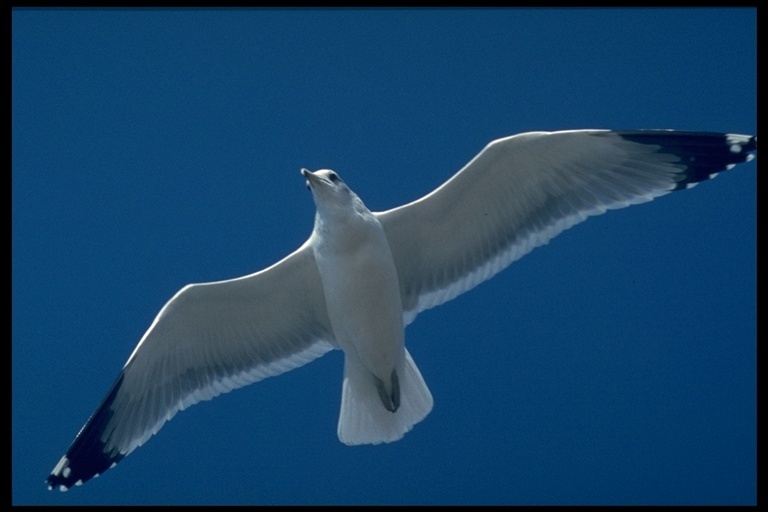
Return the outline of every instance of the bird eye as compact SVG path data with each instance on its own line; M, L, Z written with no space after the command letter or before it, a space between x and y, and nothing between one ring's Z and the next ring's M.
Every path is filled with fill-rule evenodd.
M335 182L339 181L340 180L339 176L335 173L334 174L333 172L329 174L329 177L330 181Z

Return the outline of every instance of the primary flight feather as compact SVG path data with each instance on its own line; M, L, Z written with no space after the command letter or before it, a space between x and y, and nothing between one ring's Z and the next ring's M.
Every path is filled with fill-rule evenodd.
M130 356L109 392L47 478L48 488L68 489L104 472L149 439L180 410L233 389L291 370L337 348L344 352L344 374L337 437L348 445L397 441L432 410L432 396L404 343L404 329L420 311L442 304L486 280L528 252L590 216L650 200L673 191L685 189L755 157L756 138L748 135L662 130L619 131L577 130L525 133L493 141L452 178L419 200L384 212L371 212L334 170L302 171L317 208L312 235L299 249L268 268L240 278L185 286L163 307Z

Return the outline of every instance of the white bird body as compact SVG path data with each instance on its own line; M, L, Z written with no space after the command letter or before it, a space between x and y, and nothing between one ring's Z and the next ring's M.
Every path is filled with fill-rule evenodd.
M337 437L348 445L397 441L432 410L433 398L405 345L404 329L421 311L442 304L491 277L528 252L589 217L691 187L754 157L756 138L748 135L660 130L635 131L573 130L556 132L532 132L493 141L453 177L423 198L384 212L371 212L333 170L303 171L317 206L313 233L301 247L272 266L249 275L225 281L186 285L164 305L136 347L109 392L48 476L48 486L66 490L106 471L151 437L180 410L224 392L294 369L336 348L344 352L344 376Z
M386 235L378 219L333 171L321 170L314 173L302 169L313 195L317 208L314 227L310 242L322 282L328 315L335 339L345 355L341 408L338 426L338 436L341 441L351 445L390 442L398 439L431 411L432 397L410 356L406 357L403 316L399 280Z

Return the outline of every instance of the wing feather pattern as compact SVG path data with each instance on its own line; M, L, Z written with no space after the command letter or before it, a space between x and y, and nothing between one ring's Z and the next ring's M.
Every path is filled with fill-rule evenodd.
M162 309L130 357L107 395L48 478L49 486L63 489L79 485L109 468L146 441L178 412L198 402L303 365L334 348L319 276L310 247L305 243L300 249L269 268L251 275L225 281L188 285L178 292Z
M410 323L420 311L442 304L491 277L514 261L576 224L607 211L645 202L673 191L688 188L754 156L756 137L742 135L662 130L633 131L575 130L555 132L530 132L493 141L453 177L433 192L411 203L377 214L386 231L399 274L406 323Z

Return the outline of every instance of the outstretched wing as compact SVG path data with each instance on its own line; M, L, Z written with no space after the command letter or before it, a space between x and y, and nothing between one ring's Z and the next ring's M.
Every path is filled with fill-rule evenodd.
M306 242L300 249L269 268L251 275L225 281L188 285L178 292L161 310L128 360L108 394L77 436L72 445L53 470L47 480L50 488L57 486L63 491L104 472L146 441L180 410L228 391L298 367L324 354L334 347L319 275L311 248Z
M690 187L738 164L753 159L757 138L745 135L659 130L629 131L577 130L571 131L525 133L493 141L452 178L431 193L409 204L376 214L384 227L399 274L406 323L410 323L420 311L442 304L491 277L536 247L546 243L561 232L594 215L648 201L670 192Z

